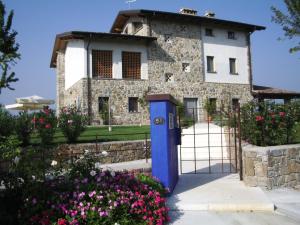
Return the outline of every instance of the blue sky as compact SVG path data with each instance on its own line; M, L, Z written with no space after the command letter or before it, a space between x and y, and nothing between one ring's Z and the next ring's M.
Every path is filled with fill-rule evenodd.
M13 27L18 33L17 40L20 45L20 52L22 57L13 69L20 80L12 86L17 90L13 91L4 89L0 96L0 103L5 104L14 103L16 97L20 97L29 96L35 94L48 98L55 99L56 94L55 77L55 70L49 67L50 61L55 35L66 31L77 30L101 32L108 32L119 10L129 9L129 7L125 0L8 0L4 0L7 10L13 9L15 13L13 23ZM198 15L203 15L206 10L214 11L217 18L243 22L266 26L267 30L256 32L252 35L252 55L254 82L256 84L266 85L298 91L300 92L300 53L295 54L291 54L287 51L292 45L293 42L287 41L278 41L277 38L282 37L283 33L280 26L271 22L271 12L270 7L273 5L285 11L285 6L282 0L264 1L258 0L148 0L137 0L137 2L131 5L132 9L136 8L151 9L174 12L176 12L183 7L188 7L198 10Z

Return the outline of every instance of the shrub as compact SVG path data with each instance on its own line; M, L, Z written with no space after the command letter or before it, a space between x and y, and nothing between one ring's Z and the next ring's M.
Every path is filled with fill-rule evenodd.
M261 146L272 145L279 145L291 143L294 141L294 137L296 125L299 120L300 104L292 102L287 104L277 104L273 102L265 101L267 102L257 102L255 101L244 105L241 109L241 130L242 138L252 144Z
M18 138L22 143L23 146L25 146L29 144L30 142L30 135L33 129L32 119L32 115L30 115L26 112L20 112L18 117L16 117L15 124L15 128L16 134Z
M60 113L59 122L59 126L62 132L67 139L69 143L73 143L76 142L81 133L84 131L87 123L87 117L81 113L75 108L77 107L69 107L67 108L63 108Z
M13 134L14 128L14 119L12 115L0 105L0 140L8 137Z
M49 145L52 143L56 128L57 124L57 120L55 116L55 114L53 110L49 109L49 107L46 107L38 113L36 115L33 122L34 123L36 124L36 128L41 139L42 146L43 145Z

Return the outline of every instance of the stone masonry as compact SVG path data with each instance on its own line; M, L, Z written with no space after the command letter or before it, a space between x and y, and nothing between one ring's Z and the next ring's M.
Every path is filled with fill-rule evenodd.
M204 81L204 68L203 49L201 37L201 30L199 24L190 24L186 22L179 22L165 21L157 19L144 19L147 29L141 31L143 35L148 34L158 38L148 46L148 80L103 79L91 78L91 95L92 121L98 125L101 120L98 110L98 97L108 97L110 92L110 98L113 124L149 124L149 113L147 107L143 107L139 104L137 113L128 112L128 97L136 97L143 99L144 94L158 94L167 93L171 94L182 103L184 98L198 98L198 108L203 108L206 98L216 98L219 106L221 101L230 104L232 98L238 98L242 104L252 99L251 90L250 85L241 84L219 83L208 83ZM75 104L79 97L80 104L82 112L87 112L87 78L84 78L77 82L70 88L64 91L64 58L62 53L57 58L57 82L58 108L66 105ZM190 72L182 72L182 63L190 63ZM173 74L173 81L165 82L165 73ZM169 43L165 39L166 34L170 35ZM199 114L203 114L200 109Z
M260 186L269 189L281 187L294 187L300 184L300 144L295 145L288 145L276 146L262 147L247 145L243 147L243 167L244 181L246 185L251 186Z

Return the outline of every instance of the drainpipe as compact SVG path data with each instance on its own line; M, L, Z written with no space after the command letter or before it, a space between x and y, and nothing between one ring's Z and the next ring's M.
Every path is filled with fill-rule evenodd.
M90 68L90 63L89 50L91 39L91 33L89 36L88 43L86 48L87 54L87 85L87 102L88 118L88 124L91 125L91 118L92 114L91 109L91 85Z

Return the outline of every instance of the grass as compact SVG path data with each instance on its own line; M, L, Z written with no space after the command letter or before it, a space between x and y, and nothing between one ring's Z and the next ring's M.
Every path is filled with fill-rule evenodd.
M77 141L77 143L81 143L94 142L96 141L96 135L97 137L97 141L100 142L114 141L135 140L141 140L145 139L146 133L149 140L150 136L150 126L113 126L111 132L108 131L108 127L87 127L87 128L80 136ZM67 142L59 128L57 130L54 136L54 143L65 143ZM31 144L39 144L40 142L40 138L38 138L37 134L33 134L31 137Z

